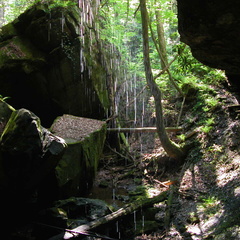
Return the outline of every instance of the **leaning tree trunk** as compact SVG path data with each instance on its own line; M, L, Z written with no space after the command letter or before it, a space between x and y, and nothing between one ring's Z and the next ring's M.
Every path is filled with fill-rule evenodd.
M155 10L155 14L157 25L157 34L158 38L159 52L161 64L162 69L163 69L168 65L167 52L166 47L166 43L164 33L164 29L162 19L161 13L160 8L161 10L160 6L157 7L159 8Z
M163 147L169 156L177 160L181 160L184 156L184 154L182 150L181 150L179 146L170 140L165 129L163 118L163 112L161 100L161 91L154 80L152 72L149 54L149 40L148 29L149 19L146 4L146 0L140 0L140 4L142 23L143 46L145 72L147 83L150 89L155 101L156 118L158 135L161 141Z
M153 35L153 30L154 29L150 28L151 32L151 35L158 53L159 55L162 69L166 69L167 68L167 70L166 70L169 76L169 79L172 84L179 93L182 97L183 96L183 92L182 91L177 84L173 78L169 68L166 67L169 65L167 55L166 43L165 39L164 30L161 12L161 6L159 2L157 4L156 2L154 3L159 5L155 11L155 14L157 26L157 31L158 41L156 40L154 34ZM151 26L151 23L149 23L149 26Z

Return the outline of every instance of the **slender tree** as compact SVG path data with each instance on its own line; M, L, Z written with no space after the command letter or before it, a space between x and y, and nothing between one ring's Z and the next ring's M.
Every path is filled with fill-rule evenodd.
M184 153L179 146L170 140L167 133L165 129L163 117L163 109L161 101L162 99L162 95L161 91L155 81L153 77L149 53L149 33L148 35L149 18L148 13L146 5L146 0L140 0L140 5L142 24L143 49L144 60L145 74L147 82L147 83L154 98L155 102L156 117L157 127L158 134L161 141L163 147L169 156L177 160L180 160L184 158Z
M158 4L155 0L156 9L155 10L155 15L157 30L157 38L156 38L152 27L152 23L150 21L149 24L150 30L152 39L154 43L156 49L158 53L162 70L165 69L166 69L167 74L168 72L169 79L172 84L179 93L179 94L183 96L183 92L182 91L179 87L178 85L173 78L168 66L169 65L168 60L167 53L167 49L164 31L163 21L161 11L161 5L158 1Z

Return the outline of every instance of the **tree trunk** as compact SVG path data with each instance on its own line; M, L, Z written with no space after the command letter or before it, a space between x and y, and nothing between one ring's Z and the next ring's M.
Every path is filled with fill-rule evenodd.
M163 112L161 100L161 92L156 83L154 80L151 67L149 52L149 44L148 27L149 21L148 14L146 6L146 1L144 0L140 0L140 4L142 23L143 46L145 72L147 83L150 89L155 101L156 118L158 134L161 141L163 147L169 156L177 160L181 160L184 156L184 154L182 150L181 150L179 146L170 140L165 129L163 118Z
M155 12L156 19L157 25L157 31L158 39L159 51L161 66L163 70L168 64L167 54L166 47L166 43L164 34L164 30L163 26L161 13L159 9L160 7L159 5L159 7Z
M157 24L157 28L158 42L157 41L153 39L154 42L159 55L161 64L161 68L164 69L168 66L168 60L167 56L166 43L165 39L163 23L162 19L161 8L160 3L158 3L158 8L155 12L156 20ZM173 78L171 73L169 69L166 70L169 76L169 79L170 81L179 93L179 94L183 96L183 92L182 91L177 84ZM151 28L152 38L154 38L154 35ZM155 4L157 4L156 2Z

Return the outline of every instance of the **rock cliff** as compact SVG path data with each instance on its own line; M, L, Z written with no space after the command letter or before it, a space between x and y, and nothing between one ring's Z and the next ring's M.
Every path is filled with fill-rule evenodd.
M190 46L194 57L203 63L208 66L225 70L230 80L234 82L239 79L240 71L239 64L240 66L240 34L239 30L240 26L240 19L239 15L240 3L238 0L229 1L205 0L177 0L178 4L179 33L183 42Z
M18 109L23 107L32 111L41 118L42 124L49 127L55 118L65 113L86 117L101 119L105 118L110 105L107 79L111 74L107 68L107 64L103 60L104 51L101 47L98 30L95 23L96 13L98 5L95 1L86 1L84 6L79 7L72 5L67 7L51 6L47 4L38 4L29 9L21 15L14 21L3 27L0 31L0 81L1 95L11 97L9 103Z

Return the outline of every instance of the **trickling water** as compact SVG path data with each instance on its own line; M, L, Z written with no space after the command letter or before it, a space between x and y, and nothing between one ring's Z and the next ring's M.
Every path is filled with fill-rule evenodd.
M119 222L117 220L116 225L116 231L118 234L119 230Z
M64 30L64 26L65 20L64 15L62 10L60 22L61 26L61 31L63 35ZM61 41L61 47L63 48L64 47L63 38L62 36Z
M129 95L128 90L127 88L126 95L126 119L128 119L128 111L129 99ZM127 84L127 86L128 86L128 85Z
M134 216L134 230L136 231L137 228L136 223L137 223L136 220L136 212L135 210L133 214Z
M60 22L61 20L61 26L62 34L64 32L64 28L65 20L64 13L62 12L61 18Z
M81 48L80 51L80 72L83 73L84 71L84 63L83 52L83 48Z
M136 74L134 74L134 122L135 126L137 122L137 103L136 88Z
M145 100L143 96L142 103L142 127L144 126L144 122L145 108Z
M142 216L142 232L144 232L145 222L145 218L143 214Z

